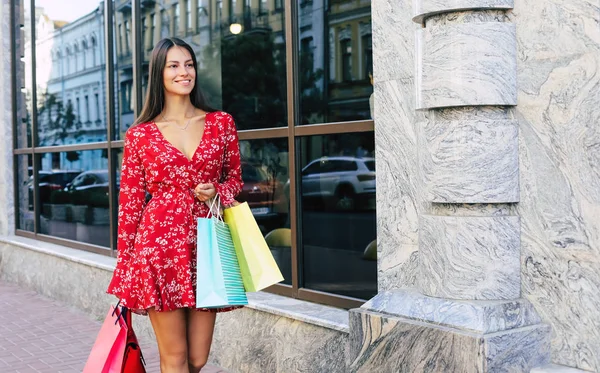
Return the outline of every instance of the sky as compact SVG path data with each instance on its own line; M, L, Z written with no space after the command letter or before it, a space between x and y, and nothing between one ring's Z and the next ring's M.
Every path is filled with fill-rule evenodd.
M35 0L36 7L43 7L46 13L51 20L61 20L71 22L89 13L98 7L101 1L97 0L75 0L77 1L69 0Z

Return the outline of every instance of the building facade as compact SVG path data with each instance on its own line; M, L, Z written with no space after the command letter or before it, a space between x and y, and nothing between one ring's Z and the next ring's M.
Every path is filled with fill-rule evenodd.
M112 299L103 294L114 264L118 182L123 135L143 105L151 47L163 37L176 36L188 41L196 53L201 84L215 106L233 114L239 131L246 189L239 198L248 202L285 277L284 283L250 296L250 306L218 318L211 360L235 372L551 372L550 363L591 372L600 370L600 131L600 34L597 30L598 7L589 2L515 0L511 1L263 0L115 0L73 20L51 19L32 2L3 0L1 38L13 57L0 60L0 118L7 134L0 146L8 165L0 182L0 194L6 200L0 220L0 279L19 283L71 303L100 318ZM139 319L140 334L152 332L146 320ZM62 186L45 178L74 178Z

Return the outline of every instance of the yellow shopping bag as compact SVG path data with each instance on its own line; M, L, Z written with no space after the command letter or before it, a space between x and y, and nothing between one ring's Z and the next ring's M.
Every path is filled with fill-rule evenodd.
M241 271L243 283L247 292L255 292L263 289L280 282L284 279L247 203L242 203L237 206L231 207L224 210L224 220L229 226Z

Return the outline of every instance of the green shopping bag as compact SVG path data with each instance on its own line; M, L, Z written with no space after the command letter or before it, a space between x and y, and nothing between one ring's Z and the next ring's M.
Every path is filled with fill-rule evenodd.
M248 303L237 257L228 225L218 215L205 218L198 218L197 225L197 265L196 308L218 308L230 306L247 305Z

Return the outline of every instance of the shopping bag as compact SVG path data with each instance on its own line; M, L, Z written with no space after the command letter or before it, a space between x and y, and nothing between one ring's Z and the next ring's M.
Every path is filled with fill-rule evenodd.
M228 225L221 219L220 215L197 219L197 263L196 308L216 308L248 304L248 303L235 250Z
M238 259L244 285L247 292L255 292L263 289L280 282L284 279L247 203L243 203L236 206L228 208L224 210L224 220L229 226L234 245Z
M122 314L127 327L127 333L126 346L123 359L122 373L146 373L145 367L145 363L138 340L133 328L131 312L127 308L122 308Z
M121 310L117 307L111 306L109 310L91 351L83 371L83 373L122 373L123 360L127 342L127 335L128 329L125 321L121 315Z

